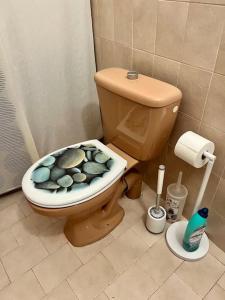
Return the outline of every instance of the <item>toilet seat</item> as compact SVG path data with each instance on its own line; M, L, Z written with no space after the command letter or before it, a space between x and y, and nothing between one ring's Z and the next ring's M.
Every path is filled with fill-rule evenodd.
M125 170L127 166L127 161L121 157L116 153L102 143L97 140L90 140L59 149L43 157L35 163L28 169L23 178L22 183L22 188L25 195L29 201L38 206L49 208L58 208L67 207L79 204L90 200L107 189L123 175ZM53 156L63 152L69 149L77 148L90 145L92 145L105 154L113 161L112 166L103 175L99 176L97 181L90 182L89 184L82 188L77 188L75 183L75 189L67 190L60 189L53 192L50 192L49 190L37 188L38 184L35 184L32 179L33 170L34 171L38 168L43 167L42 163L50 156ZM46 168L50 168L50 175L52 166L47 167Z

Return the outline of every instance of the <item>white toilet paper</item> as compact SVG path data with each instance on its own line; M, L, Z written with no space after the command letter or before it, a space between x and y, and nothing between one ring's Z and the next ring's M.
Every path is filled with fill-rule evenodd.
M206 151L212 154L213 153L215 148L214 143L195 133L191 131L188 131L181 136L177 142L176 146L174 151L176 156L180 158L196 168L200 168L208 162L208 159L203 156L204 152Z

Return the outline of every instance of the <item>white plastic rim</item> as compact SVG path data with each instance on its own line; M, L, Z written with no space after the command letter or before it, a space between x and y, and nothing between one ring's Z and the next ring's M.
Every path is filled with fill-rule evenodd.
M150 232L155 233L161 233L164 229L166 222L166 212L164 208L160 206L160 208L164 213L163 217L159 218L155 218L155 217L151 215L150 210L154 207L150 207L147 212L146 223L146 227Z
M199 260L205 256L208 252L209 248L209 241L207 235L204 233L201 240L200 245L198 249L192 252L189 252L184 249L182 243L183 245L183 239L186 228L188 222L186 221L180 221L174 223L170 225L166 233L166 238L167 244L170 250L178 257L185 260L190 261L195 261Z
M55 208L66 207L82 203L91 199L106 190L122 176L127 166L127 161L121 157L109 148L102 143L97 140L90 140L65 147L48 154L40 159L29 168L25 174L22 181L22 189L25 195L28 200L36 205L43 207L50 208ZM50 155L65 149L69 147L78 147L81 145L92 144L109 156L114 160L114 164L109 172L105 173L101 180L96 182L96 183L78 191L72 191L68 193L60 193L56 194L47 192L47 191L35 188L34 184L31 179L32 173L35 168L46 158Z

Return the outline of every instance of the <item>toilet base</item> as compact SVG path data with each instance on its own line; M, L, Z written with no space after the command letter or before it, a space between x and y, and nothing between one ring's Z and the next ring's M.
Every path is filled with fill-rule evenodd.
M86 219L80 222L77 222L76 218L70 217L67 221L64 228L64 232L67 238L73 246L79 247L90 244L99 240L108 234L121 222L123 218L125 213L122 207L116 202L109 216L104 209L96 211L93 215Z

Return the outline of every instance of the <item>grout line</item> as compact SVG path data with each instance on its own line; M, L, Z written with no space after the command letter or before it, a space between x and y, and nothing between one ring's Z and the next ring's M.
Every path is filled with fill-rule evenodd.
M159 0L159 2L177 2L188 3L192 4L207 5L219 6L224 7L225 5L225 4L210 3L208 2L201 2L196 0L195 2L195 0L191 0L191 2L187 0Z

